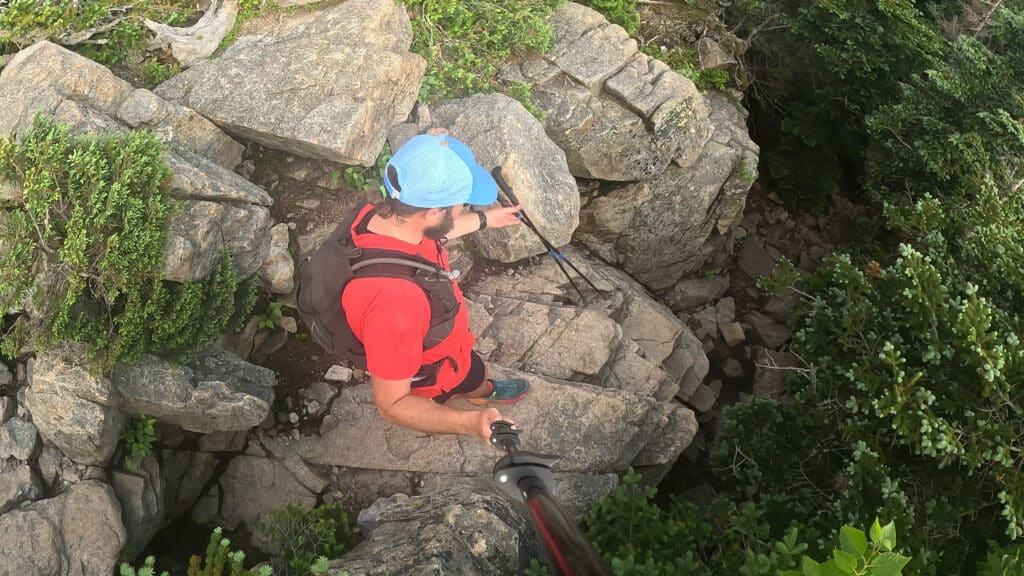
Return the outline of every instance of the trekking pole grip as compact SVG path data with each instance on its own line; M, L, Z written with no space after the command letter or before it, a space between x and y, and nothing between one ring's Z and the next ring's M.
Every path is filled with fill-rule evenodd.
M502 191L514 205L520 205L520 204L511 187L504 179L502 173L502 166L495 166L491 172L492 176L499 187Z
M520 443L519 438L520 431L512 428L512 423L505 421L495 421L490 424L491 435L489 440L492 446L507 453L511 452L518 449Z

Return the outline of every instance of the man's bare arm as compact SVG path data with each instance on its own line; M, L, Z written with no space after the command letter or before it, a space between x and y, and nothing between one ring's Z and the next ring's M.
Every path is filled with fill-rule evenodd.
M496 207L483 210L488 223L488 228L499 228L521 223L517 216L520 206L513 207ZM464 212L455 219L454 228L445 236L450 240L480 230L479 216L474 212Z
M489 427L492 422L503 419L500 413L494 408L489 408L482 411L467 411L451 408L437 403L429 399L411 394L411 379L399 380L386 380L374 376L372 380L377 408L383 418L389 422L425 433L452 433L479 437L487 442L490 434Z

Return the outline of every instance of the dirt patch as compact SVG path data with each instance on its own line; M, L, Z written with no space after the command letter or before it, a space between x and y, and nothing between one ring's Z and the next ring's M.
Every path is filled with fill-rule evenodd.
M680 45L692 49L694 45L704 34L717 31L721 26L714 14L714 6L702 6L699 1L694 5L680 1L678 2L665 2L654 4L642 4L638 6L641 22L636 36L642 45L665 46L670 49Z
M351 188L345 184L344 173L346 166L333 162L303 158L295 155L266 148L254 143L249 143L246 148L242 171L252 181L268 192L275 199L270 213L276 222L287 222L292 232L292 251L297 263L331 231L335 228L354 207L373 198L373 192Z
M346 0L324 0L326 1L278 8L269 8L264 10L257 16L243 23L238 32L239 37L247 35L263 35L276 36L294 29L315 18L317 11L339 4Z
M296 281L305 255L317 247L327 235L341 223L353 208L372 198L372 193L346 186L343 176L346 166L331 162L311 159L263 147L256 143L248 142L239 172L269 193L275 202L270 211L275 222L289 224L290 250L296 265ZM283 303L283 314L295 319L298 331L288 335L281 346L268 354L258 346L250 360L274 371L277 382L277 398L272 409L276 424L275 432L280 434L315 433L329 406L321 406L319 411L306 411L308 397L306 392L313 383L324 381L324 375L331 366L349 364L320 347L310 336L295 307L295 294L276 296L270 299ZM268 299L257 303L254 314L263 314L267 307ZM294 413L299 418L297 423L290 416ZM349 386L360 383L358 376Z

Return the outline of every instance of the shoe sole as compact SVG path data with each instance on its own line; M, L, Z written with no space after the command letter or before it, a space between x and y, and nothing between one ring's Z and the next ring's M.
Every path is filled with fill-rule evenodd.
M480 398L467 398L466 400L470 403L476 405L499 404L512 404L517 402L524 398L528 394L528 390L516 397L511 399L495 399L491 400Z

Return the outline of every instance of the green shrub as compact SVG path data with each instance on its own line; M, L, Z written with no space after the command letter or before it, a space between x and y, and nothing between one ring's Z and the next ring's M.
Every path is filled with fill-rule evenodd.
M190 560L186 576L270 576L272 569L268 566L264 566L256 570L246 570L243 565L246 555L240 551L231 551L230 546L230 540L222 537L222 529L218 527L212 531L205 553L202 557L193 555Z
M319 556L309 568L309 573L313 576L349 576L348 571L343 571L329 572L329 562L327 558L323 556Z
M256 277L240 283L231 259L226 253L211 274L203 281L180 284L162 280L168 221L175 209L167 183L171 173L162 157L163 147L152 133L140 132L112 135L72 137L66 126L40 116L20 140L0 139L0 179L22 190L23 202L6 206L5 252L0 255L0 304L6 309L18 309L27 301L35 311L33 322L23 313L0 336L3 353L13 357L27 342L40 349L64 339L85 342L107 367L118 361L132 362L148 352L180 360L193 354L247 317L255 298Z
M11 0L4 10L0 11L0 47L7 44L22 48L40 40L55 40L73 33L94 27L113 16L121 5L117 0L103 0L82 3L69 0L54 0L43 2L35 0Z
M1024 576L1024 546L1018 545L1004 547L995 542L989 542L989 551L984 561L980 562L977 568L977 576Z
M581 3L588 6L600 12L612 23L621 26L625 31L631 35L636 32L640 21L636 0L583 0Z
M691 504L675 501L665 510L652 503L656 489L642 486L640 477L630 471L610 494L596 503L588 520L588 537L599 552L607 559L618 576L655 576L736 574L742 576L773 576L799 574L798 567L805 575L858 574L880 576L897 575L909 559L897 553L894 522L882 527L875 518L871 531L871 545L861 530L845 526L840 531L838 549L827 548L823 539L812 532L803 542L797 535L803 531L795 526L786 526L786 512L795 502L768 501L740 506L724 500L717 500L705 511ZM810 557L826 555L834 559L820 564Z
M146 86L152 88L169 79L178 74L181 70L179 66L175 65L167 65L155 60L149 60L142 65L140 69L140 74L142 79Z
M266 310L259 322L258 327L262 329L274 330L280 326L283 315L282 309L283 303L281 302L268 302Z
M832 550L832 559L822 563L805 557L800 571L788 570L781 572L779 576L825 576L847 574L858 576L900 576L902 569L910 559L895 552L896 542L896 534L895 525L891 522L885 526L881 526L876 518L870 530L870 543L863 531L847 526L840 528L840 547Z
M495 0L488 2L474 0L466 2L458 0L400 0L407 8L412 21L414 36L412 50L427 59L427 67L420 94L420 100L426 102L484 92L492 92L498 88L495 77L499 65L513 54L527 52L545 52L550 46L553 31L545 19L565 0Z
M797 542L796 531L772 526L763 509L750 505L739 508L726 500L718 500L705 512L690 503L675 501L666 510L654 505L655 488L642 486L640 476L629 470L620 485L604 498L596 503L587 521L588 529L587 536L594 546L609 562L618 576L689 574L694 576L717 574L774 575L780 570L796 567L800 554L808 547ZM764 544L777 539L779 543L772 548Z
M230 550L230 540L222 536L222 529L218 527L212 531L206 550L202 556L194 555L190 558L187 576L270 576L274 570L267 564L255 569L245 569L244 564L246 556L243 552ZM327 557L314 557L298 573L309 574L313 576L348 576L347 572L341 571L329 573ZM141 566L137 569L126 563L122 563L119 568L119 576L156 576L155 559L151 556L146 558ZM169 576L165 570L159 576Z
M143 565L138 568L137 570L126 563L121 563L119 570L119 576L157 576L154 565L155 563L155 559L152 555L145 558ZM167 571L161 571L158 576L170 576Z
M991 175L1005 184L1006 159L1024 158L1024 100L1021 96L1024 84L1024 13L1000 9L993 13L985 37L960 36L951 44L948 57L928 68L915 73L900 85L898 95L877 108L866 120L871 142L867 152L868 186L878 196L886 200L895 194L919 198L926 194L941 197L967 199L975 195L984 176Z
M1024 537L1024 480L1018 472L1024 464L1019 402L1024 375L1024 349L1021 345L1024 302L1024 200L1019 193L1004 189L988 178L967 205L946 204L927 196L915 203L886 210L894 233L905 240L892 261L855 263L852 257L841 254L809 281L804 290L813 297L794 334L792 349L813 366L812 378L790 378L791 405L761 400L729 410L725 435L716 448L715 461L738 485L813 503L814 513L797 516L805 523L866 522L876 513L893 518L908 532L907 544L915 553L913 568L924 573L963 573L987 548L986 541Z
M154 429L155 419L147 416L138 416L129 420L122 434L122 440L125 445L127 453L124 462L128 470L136 471L141 460L151 453L153 444L157 438Z
M345 185L351 189L361 191L379 190L384 194L383 182L386 166L392 155L389 145L385 143L378 155L374 165L370 167L354 166L348 167L342 172L332 171L331 176L332 184L336 185L339 178L344 181Z
M677 73L692 80L696 86L702 90L715 90L722 91L727 87L730 81L730 77L728 71L715 69L699 70L694 51L679 46L663 52L659 46L652 45L640 48L642 52L654 58L661 60Z
M118 0L93 0L86 2L71 0L12 0L4 10L0 10L0 53L15 51L41 40L51 40L59 43L69 41L75 33L95 29L99 29L89 42L74 47L81 54L108 66L123 63L130 52L143 50L149 33L141 20L146 18L172 25L181 25L195 13L196 9L194 2L179 0L141 0L129 3ZM106 30L108 24L114 25Z
M880 106L891 102L901 93L901 84L942 60L949 45L942 39L937 26L912 0L805 2L798 0L740 0L727 10L728 19L742 34L753 34L753 47L748 57L756 75L752 94L778 130L778 138L762 144L762 163L788 200L820 208L837 186L848 185L861 175L868 137L865 118Z
M317 563L318 558L337 559L354 545L355 538L351 530L341 502L321 505L309 511L295 504L289 504L271 513L260 524L258 529L262 536L279 547L281 556L288 562L289 574L305 576L311 574L310 567Z

